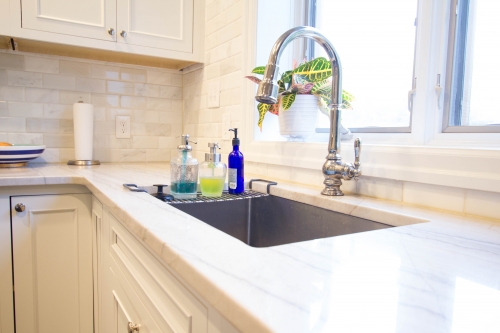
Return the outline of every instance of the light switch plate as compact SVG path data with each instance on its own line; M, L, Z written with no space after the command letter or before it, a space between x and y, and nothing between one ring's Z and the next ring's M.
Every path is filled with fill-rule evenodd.
M220 105L220 81L217 81L209 83L208 90L208 94L207 98L208 108L218 108Z
M231 135L233 133L228 130L231 128L230 117L230 113L227 112L222 115L222 137L224 141L228 141L231 139Z
M116 138L130 138L131 134L130 127L130 116L116 116Z

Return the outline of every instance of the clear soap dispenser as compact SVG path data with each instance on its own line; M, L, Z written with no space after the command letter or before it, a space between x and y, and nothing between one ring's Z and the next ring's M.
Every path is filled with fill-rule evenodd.
M189 144L189 134L185 134L181 136L181 145L177 146L178 156L170 161L171 173L171 194L177 199L191 199L196 198L197 192L198 169L199 165L197 159L191 156L192 147Z
M218 143L209 143L208 146L210 149L210 153L205 153L205 161L200 166L200 185L201 191L203 196L214 197L221 197L224 187L225 179L226 178L227 166L221 162L221 154L217 153L217 148L220 149Z

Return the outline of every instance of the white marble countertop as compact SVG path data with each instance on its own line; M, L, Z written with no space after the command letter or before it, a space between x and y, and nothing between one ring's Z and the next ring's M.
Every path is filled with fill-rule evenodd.
M399 203L357 196L329 198L319 195L319 188L309 188L283 183L273 188L270 193L361 217L397 225L421 222L411 225L267 248L252 248L144 193L132 193L122 187L123 182L149 186L154 183L169 183L168 164L153 164L105 164L97 167L85 168L55 164L37 165L16 169L0 169L0 186L59 184L81 184L86 186L120 219L194 289L242 332L487 332L500 330L500 221L430 210Z

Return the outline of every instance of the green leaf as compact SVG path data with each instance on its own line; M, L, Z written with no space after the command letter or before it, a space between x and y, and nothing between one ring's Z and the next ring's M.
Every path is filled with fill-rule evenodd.
M314 95L318 97L319 103L318 105L323 113L328 114L322 109L329 110L330 103L332 103L331 98L331 88L327 90L318 90ZM350 93L345 90L342 90L342 104L341 108L344 109L352 109L352 104L351 104L355 99L355 97Z
M259 66L255 68L252 71L252 73L259 74L264 74L265 70L266 67L264 66Z
M303 85L308 83L309 82L305 80L301 77L297 75L294 75L294 80L296 84L303 84Z
M328 101L320 97L318 99L318 106L321 112L329 118L330 112Z
M352 104L351 104L355 99L355 97L350 93L345 90L342 90L342 108L347 109L352 109Z
M290 94L282 97L282 104L283 110L288 110L292 105L295 100L296 94Z
M293 70L288 70L290 71L287 71L282 75L281 80L282 81L285 83L290 83L293 75Z
M298 67L293 71L295 75L309 82L315 82L322 81L326 79L332 75L331 67L331 63L326 59L322 57L319 57Z
M311 91L312 94L322 94L322 93L330 91L331 93L332 85L331 79L326 79L326 80L315 82L313 87Z
M278 93L282 93L287 90L286 89L284 82L281 80L280 80L276 83L278 83L279 89Z
M257 107L259 114L258 126L262 132L262 124L266 113L267 113L271 106L270 104L259 103Z
M327 106L331 104L332 103L331 98L331 88L327 90L319 90L314 93L313 94L319 98L317 99L320 99L324 101L324 102Z

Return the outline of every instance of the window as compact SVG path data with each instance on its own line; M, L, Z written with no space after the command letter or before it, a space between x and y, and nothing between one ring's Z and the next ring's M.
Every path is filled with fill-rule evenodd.
M414 55L417 0L351 0L347 1L335 0L316 0L316 10L310 13L316 17L314 21L317 28L323 32L332 43L339 54L343 70L343 89L353 96L352 109L343 111L342 124L355 132L410 132L411 116L408 104L408 91L412 89L414 72ZM321 46L315 44L314 56L325 56ZM321 126L329 128L328 116L321 114Z
M414 70L417 0L382 0L378 1L368 0L286 0L268 1L260 0L258 9L256 66L266 64L272 45L282 33L294 26L303 25L314 26L321 30L332 43L339 54L343 71L343 89L354 97L351 108L342 112L342 124L353 132L411 132L411 111L409 107L408 92L415 88ZM280 60L279 66L282 71L291 69L293 61L300 62L304 59L310 60L317 57L326 57L324 51L318 44L311 40L298 39L286 48ZM294 140L280 135L278 116L267 114L262 129L254 131L256 140L273 141ZM316 134L304 140L311 142L324 142L328 141L329 117L319 111L316 126ZM269 29L269 22L273 22L273 29Z
M447 87L445 97L445 109L443 125L443 132L500 132L500 108L494 99L500 90L500 66L497 61L500 57L500 40L498 36L497 19L500 14L500 2L496 0L452 0L451 5L449 47L449 52L447 66Z

